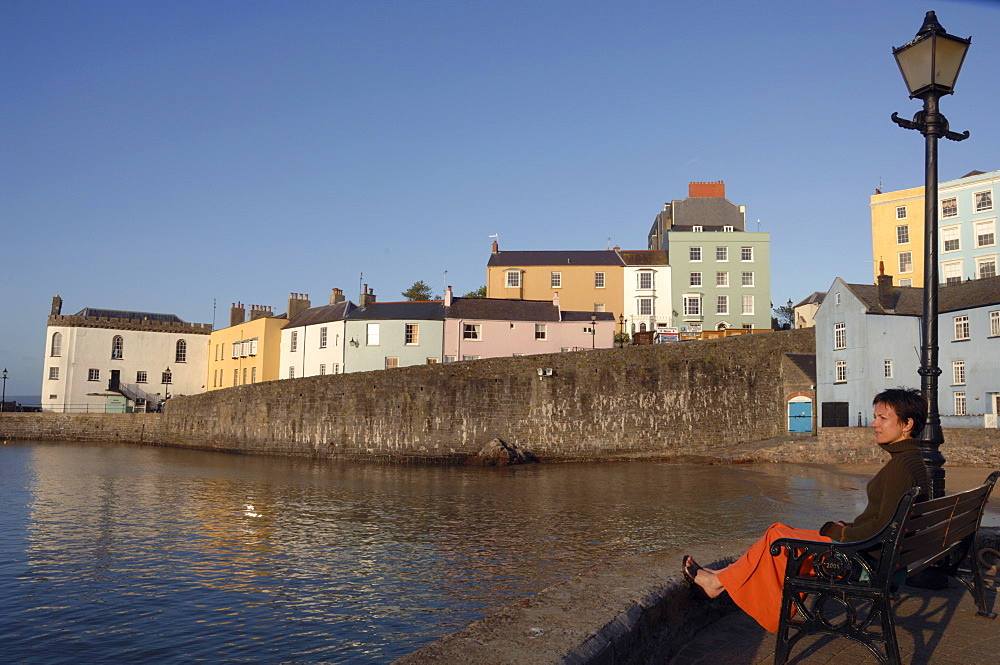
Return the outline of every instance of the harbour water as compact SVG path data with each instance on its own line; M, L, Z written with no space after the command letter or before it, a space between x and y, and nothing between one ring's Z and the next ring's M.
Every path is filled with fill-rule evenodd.
M605 559L719 538L752 536L776 520L805 527L855 515L864 503L864 484L874 469L811 465L713 466L640 463L537 465L500 469L385 466L239 456L164 448L74 443L10 442L0 446L0 640L3 662L31 663L268 662L301 663L386 663L483 616L491 607L532 593ZM949 490L982 482L987 470L949 470ZM986 522L1000 526L1000 514L993 510Z

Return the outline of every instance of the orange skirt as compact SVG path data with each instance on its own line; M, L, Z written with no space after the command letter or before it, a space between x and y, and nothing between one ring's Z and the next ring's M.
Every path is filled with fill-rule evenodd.
M770 555L770 546L776 539L791 538L819 542L832 542L829 537L820 535L819 531L792 528L780 523L775 523L767 529L763 537L735 562L718 573L718 579L735 603L769 632L776 633L778 628L783 585L787 556L785 549L777 556Z

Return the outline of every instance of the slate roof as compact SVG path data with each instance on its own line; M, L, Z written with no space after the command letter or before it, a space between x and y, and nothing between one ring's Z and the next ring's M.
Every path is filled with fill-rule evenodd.
M991 278L976 280L938 287L938 312L943 313L1000 304L1000 276ZM921 316L923 311L923 288L892 286L892 295L887 307L883 308L879 301L877 285L847 284L848 289L865 305L868 314L891 314L905 316Z
M308 308L300 312L291 319L283 328L290 328L310 325L342 320L357 306L350 301L345 301L338 303L316 307ZM282 317L287 316L283 313Z
M596 321L601 322L610 321L608 322L616 323L613 312L597 312L597 313L586 311L562 311L563 321L574 321L591 322L591 314L596 314Z
M812 382L816 381L816 354L792 353L787 353L784 355L795 364Z
M520 300L512 299L462 298L454 298L447 312L448 319L459 319L498 320L525 321L559 321L558 311L555 305L550 301Z
M184 321L174 314L155 313L145 312L105 309L101 309L86 307L79 312L74 316L128 319L147 319L151 321L166 322L175 322L184 323Z
M626 265L630 266L661 265L668 265L667 251L663 250L620 250L619 254Z
M797 307L809 304L822 304L826 296L826 292L813 292L812 294L798 303L793 307Z
M546 266L569 265L598 266L620 266L625 265L615 250L583 250L579 251L547 250L538 251L502 251L491 254L488 265L500 267L513 266Z
M398 302L371 303L366 307L353 309L346 318L352 320L444 320L444 309L442 301L402 301Z

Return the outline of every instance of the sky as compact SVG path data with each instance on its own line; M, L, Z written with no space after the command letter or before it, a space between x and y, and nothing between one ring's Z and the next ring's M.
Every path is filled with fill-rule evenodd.
M909 98L890 50L911 40L932 8L947 31L973 40L955 92L940 103L954 130L972 132L965 142L940 141L940 181L999 168L1000 2L943 0L933 4L896 1L792 2L606 0L160 0L0 0L0 363L9 369L7 395L38 395L42 380L46 321L54 295L62 296L64 315L89 307L172 313L187 321L226 326L231 302L265 305L284 313L290 292L309 294L313 305L325 304L334 286L356 302L363 282L383 301L401 300L401 292L420 279L439 296L447 283L458 296L484 285L493 234L505 250L645 249L650 226L665 202L686 197L689 181L725 181L728 200L746 206L747 228L771 233L772 301L776 306L827 289L837 276L858 284L873 282L869 201L876 188L889 191L923 185L923 138L890 122L892 112L911 118L921 103Z

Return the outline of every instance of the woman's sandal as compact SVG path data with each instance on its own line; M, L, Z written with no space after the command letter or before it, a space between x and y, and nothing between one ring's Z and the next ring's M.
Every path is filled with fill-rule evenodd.
M707 598L709 597L705 589L696 583L696 579L697 573L702 567L694 561L694 559L689 555L685 555L682 559L682 570L685 579L700 592L703 597Z

